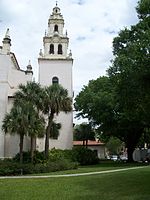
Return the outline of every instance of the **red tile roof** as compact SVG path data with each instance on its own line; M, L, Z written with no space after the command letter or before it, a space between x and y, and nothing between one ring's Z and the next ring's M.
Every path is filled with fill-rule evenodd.
M96 146L103 145L105 144L99 141L96 141L88 140L88 146ZM73 144L74 146L78 146L83 145L83 141L73 141Z

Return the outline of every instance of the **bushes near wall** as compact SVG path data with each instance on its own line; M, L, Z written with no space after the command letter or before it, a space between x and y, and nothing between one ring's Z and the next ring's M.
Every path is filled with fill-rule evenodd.
M24 152L23 155L23 164L19 164L19 154L18 154L12 159L0 160L0 176L11 175L21 175L28 174L47 173L57 171L72 169L76 169L77 168L79 164L84 165L97 164L99 160L97 156L94 151L91 150L84 147L75 147L71 150L67 150L53 149L49 151L49 159L45 161L44 154L45 153L36 151L35 150L34 163L31 163L30 154L30 152Z
M70 162L67 160L57 160L52 162L48 161L47 163L39 163L34 165L30 163L25 163L21 164L13 161L0 161L0 176L17 175L34 174L43 173L47 173L57 171L72 169L76 169L78 166L78 164L74 162Z
M97 164L99 161L97 154L93 151L89 149L82 146L80 147L73 147L73 149L71 150L64 150L54 149L50 150L49 154L49 158L50 160L61 159L59 158L63 159L66 159L74 162L78 162L81 165L86 165Z

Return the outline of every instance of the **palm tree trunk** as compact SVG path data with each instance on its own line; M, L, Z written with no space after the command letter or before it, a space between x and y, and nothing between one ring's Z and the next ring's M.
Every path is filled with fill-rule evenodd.
M49 141L51 128L54 116L54 115L52 112L51 115L49 117L48 125L46 131L45 145L45 158L48 159L49 151Z
M33 136L31 136L31 163L33 163L34 156L34 152L35 148L34 149L35 145L34 147L35 141L35 137Z
M85 146L85 140L83 138L83 146Z
M88 140L86 138L86 149L88 146Z
M20 163L23 163L23 145L24 135L20 134Z

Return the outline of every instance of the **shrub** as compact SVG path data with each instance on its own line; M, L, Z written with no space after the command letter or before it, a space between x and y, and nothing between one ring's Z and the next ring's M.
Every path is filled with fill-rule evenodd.
M99 160L97 156L94 151L91 150L84 147L75 147L71 150L69 150L51 149L49 152L49 159L45 160L44 156L44 152L41 152L35 151L34 158L34 164L30 163L31 161L30 156L30 152L23 152L23 164L19 163L20 156L18 153L13 160L8 159L4 160L0 160L0 175L14 175L43 173L47 173L57 171L72 169L76 169L78 166L78 162L80 165L84 165L97 164Z
M44 152L40 152L36 151L34 153L34 157L33 162L34 164L38 163L42 163L45 162ZM23 152L23 163L31 163L31 152L29 151L27 152ZM19 162L20 160L20 153L16 154L16 155L13 159L14 161Z
M63 160L65 158L64 151L60 149L56 149L54 148L50 150L49 151L49 156L48 160L51 161Z
M31 161L31 155L29 151L27 152L23 152L23 163L30 163ZM19 162L20 160L20 153L17 153L13 159L14 161Z
M86 165L97 164L99 161L97 154L93 151L87 148L83 147L74 147L72 151L73 151L73 160L78 162L82 165Z
M63 151L64 155L65 158L72 161L76 161L77 163L77 159L74 158L74 153L73 149L71 150L67 149Z
M19 163L20 155L18 154L15 156L13 160L1 160L0 163L0 175L4 175L2 176L9 175L17 175L26 174L47 173L57 171L72 169L76 169L78 167L78 163L76 162L71 161L71 159L69 159L65 158L65 154L63 150L53 149L49 151L49 159L47 160L44 159L44 154L45 153L36 151L35 154L34 158L34 162L32 165L30 158L30 152L23 152L24 159L23 160L23 164L21 164Z
M23 164L17 163L13 161L7 161L9 162L1 161L0 164L0 176L17 175L33 174L40 173L47 173L57 171L72 169L76 169L78 165L76 164L78 163L71 162L65 159L64 160L60 160L51 162L50 161L46 163L43 164L43 163L36 164L34 165L30 163L25 163Z
M82 146L83 147L73 147L73 149L71 150L65 150L55 149L55 148L50 150L49 153L49 160L51 161L62 160L66 159L71 161L72 162L77 162L82 165L87 165L96 164L100 161L99 160L96 153L93 151Z
M37 163L44 163L45 161L45 159L44 152L35 151L34 154L34 161L35 165Z

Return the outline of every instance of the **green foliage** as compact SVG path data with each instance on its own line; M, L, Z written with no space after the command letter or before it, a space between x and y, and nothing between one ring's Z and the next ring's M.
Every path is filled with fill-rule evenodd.
M25 135L27 135L32 138L31 139L31 160L33 160L33 138L40 136L40 137L44 135L43 134L45 129L45 122L44 118L40 115L39 110L41 106L42 105L38 102L40 98L40 94L42 90L39 84L38 84L34 82L27 82L27 84L25 85L19 85L19 89L14 95L14 103L12 108L9 114L6 114L5 119L4 117L2 128L5 133L16 134L20 135L20 162L22 162L23 157L22 153L23 149L23 140Z
M123 135L124 140L128 149L128 156L129 160L132 160L132 155L133 151L141 137L146 127L149 127L149 117L148 115L150 107L149 99L150 97L150 83L149 79L150 73L150 61L149 57L150 53L150 18L149 16L150 12L147 10L150 9L149 5L150 1L143 0L138 3L138 12L144 15L140 21L129 29L125 28L124 30L120 31L119 36L114 39L113 44L114 53L115 57L112 67L109 68L108 73L113 85L115 89L116 103L118 103L118 114L119 120L117 120L117 128L116 132L118 132L119 136ZM147 13L147 17L145 14Z
M23 163L21 164L19 163L20 155L18 154L15 156L13 160L0 160L0 174L1 176L8 175L15 175L30 174L43 173L47 173L55 171L59 171L71 169L75 169L78 167L78 163L76 161L72 161L72 158L69 159L69 157L64 155L68 153L64 153L63 150L60 150L52 149L49 153L49 159L47 160L45 160L44 152L37 152L37 150L34 154L34 161L32 165L31 161L30 152L23 152Z
M0 176L13 175L21 175L30 174L43 173L47 173L57 171L72 169L76 169L77 167L77 163L69 162L66 160L60 160L56 162L49 162L45 164L38 164L34 165L30 163L26 164L15 163L15 162L0 163Z
M80 93L76 96L75 101L75 105L74 103L75 108L79 113L78 112L77 117L81 116L84 118L89 118L87 119L92 120L97 124L99 124L104 114L105 116L105 111L110 110L111 108L111 98L112 100L111 93L110 94L112 87L108 77L104 76L99 78L96 80L90 80L88 86L84 86L84 87ZM103 110L103 112L100 111Z
M38 163L43 163L47 161L45 161L44 152L34 151L33 163L35 164ZM31 163L31 152L29 151L27 152L23 152L23 163ZM18 155L17 153L13 159L15 162L19 162L20 157L20 153L18 153Z
M108 150L110 155L114 155L112 154L117 155L119 155L121 152L121 150L123 146L122 140L121 142L118 138L112 137L110 137L108 142L106 144L107 150Z
M47 158L51 161L62 160L65 158L63 151L64 150L58 149L52 148L54 149L49 150L49 158Z
M79 163L81 165L87 165L96 164L100 161L99 160L96 153L93 151L84 147L73 147L73 149L71 150L65 150L55 149L55 148L49 151L49 159L47 159L51 162L60 160L60 161L67 160L74 163Z
M49 116L51 112L58 115L60 111L67 112L65 113L72 111L72 102L71 98L68 95L68 91L65 89L59 84L54 84L44 88L44 92L43 107L43 112Z
M90 124L85 123L81 123L83 124L77 125L74 127L74 140L76 141L80 140L78 141L83 141L84 144L86 141L86 145L87 145L87 141L90 140L95 140L95 133L93 129L91 124L89 123Z
M58 139L59 133L60 128L61 130L61 124L59 123L57 123L53 121L52 124L50 134L50 138L54 139Z
M140 0L137 7L137 13L139 14L139 18L143 19L147 17L150 17L150 1L148 0Z
M58 149L52 148L54 149L49 150L49 156L47 161L45 158L44 152L35 151L34 153L34 157L33 162L35 164L42 163L53 162L60 160L62 160L63 162L64 159L72 161L76 161L73 156L73 151L71 150L64 150ZM26 152L23 152L23 163L29 163L31 162L30 151ZM19 162L20 154L18 153L13 159L14 160L12 161Z
M83 147L74 147L72 151L73 151L73 157L74 161L76 161L81 165L89 165L96 164L100 161L99 160L96 153L93 151L87 148Z
M45 147L45 154L46 158L48 158L49 144L49 139L51 135L52 128L53 122L55 115L58 115L61 111L67 113L72 111L72 100L68 95L68 91L65 89L59 84L54 84L52 85L44 88L44 95L42 100L43 104L43 108L42 111L46 116L47 114L48 122L46 129Z
M120 31L119 35L113 40L113 48L114 60L112 61L112 65L108 70L108 77L101 77L96 80L89 81L88 87L86 85L75 99L75 107L78 112L78 116L86 117L98 126L98 130L101 135L105 134L108 136L115 136L123 141L128 149L128 157L129 161L132 161L132 154L140 139L144 131L144 129L149 127L150 121L149 115L150 109L150 66L150 0L141 0L138 4L137 10L141 20L135 25Z

